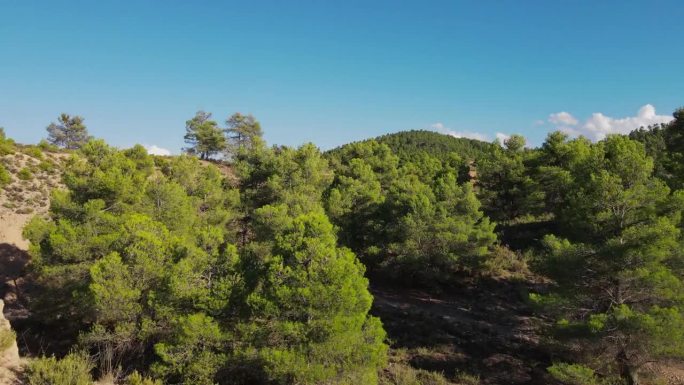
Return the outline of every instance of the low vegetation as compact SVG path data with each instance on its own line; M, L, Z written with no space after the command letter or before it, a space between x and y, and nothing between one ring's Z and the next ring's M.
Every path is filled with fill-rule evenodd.
M0 156L8 155L14 153L15 149L15 144L13 140L9 138L7 138L5 133L4 128L0 127Z
M94 365L87 354L81 353L71 353L59 360L54 357L40 358L33 360L28 366L26 372L26 382L30 385L55 385L59 384L80 385L92 385L92 380L90 372Z

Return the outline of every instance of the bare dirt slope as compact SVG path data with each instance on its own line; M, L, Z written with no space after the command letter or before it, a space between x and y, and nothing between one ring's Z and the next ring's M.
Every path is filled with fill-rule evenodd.
M44 215L48 212L50 194L52 190L61 186L61 176L62 164L67 158L68 154L42 152L32 147L32 151L24 150L0 157L0 163L8 170L11 177L11 182L0 189L0 299L4 299L6 304L5 313L10 320L21 315L24 307L20 306L21 294L17 288L21 285L23 272L28 260L28 241L23 238L22 231L27 222L36 215Z
M20 152L0 157L0 161L9 172L12 181L0 190L0 243L6 243L24 249L28 248L28 242L21 236L23 225L36 214L44 214L48 211L50 193L52 189L60 186L61 174L61 164L66 158L67 154L41 153L32 153L31 155Z

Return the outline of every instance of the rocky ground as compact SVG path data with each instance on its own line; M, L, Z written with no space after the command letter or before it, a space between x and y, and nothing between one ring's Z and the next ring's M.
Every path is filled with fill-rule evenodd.
M21 371L23 366L23 363L19 356L18 346L15 339L13 338L8 342L7 341L8 336L14 337L12 333L10 322L5 317L3 313L4 306L4 302L0 299L0 339L6 342L6 344L0 345L0 385L13 385L19 383L17 378Z

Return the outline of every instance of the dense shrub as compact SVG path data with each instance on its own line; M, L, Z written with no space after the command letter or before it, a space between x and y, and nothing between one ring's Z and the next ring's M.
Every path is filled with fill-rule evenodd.
M29 168L25 167L24 167L17 173L17 177L21 180L27 181L32 179L33 175L33 174Z
M11 183L11 176L5 167L1 164L0 165L0 188L5 186Z
M513 251L503 246L497 246L485 257L481 260L480 269L482 273L489 276L505 278L522 278L531 273L530 272L526 260L522 253Z
M25 154L30 156L34 158L42 160L44 157L44 155L42 151L39 147L35 146L27 146L22 150Z
M547 369L550 374L556 379L568 385L599 385L600 383L595 375L594 370L579 364L557 363Z
M37 146L39 148L43 151L46 152L57 152L60 150L58 146L49 143L46 139L42 139Z
M15 149L15 144L13 140L6 137L4 130L1 126L0 128L0 156L2 156L14 153Z
M93 369L93 365L89 357L83 353L71 353L59 360L54 357L45 358L41 358L31 361L26 370L26 380L28 385L92 385L92 379L90 371Z
M50 160L44 160L39 163L38 168L40 170L44 172L50 173L53 172L56 168L56 166L54 162Z

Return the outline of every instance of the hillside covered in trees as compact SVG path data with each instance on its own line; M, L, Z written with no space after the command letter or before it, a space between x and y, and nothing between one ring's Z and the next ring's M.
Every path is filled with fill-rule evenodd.
M312 143L295 148L265 144L260 123L252 115L234 114L221 123L202 110L186 122L184 155L152 157L141 145L121 150L89 135L83 118L64 114L47 128L48 138L36 146L17 144L0 132L0 195L6 215L24 215L23 237L29 242L28 252L0 238L3 295L14 330L0 329L0 351L17 342L24 361L4 380L33 385L130 384L426 385L451 384L540 384L594 385L678 384L684 381L684 135L684 110L677 110L670 125L635 129L629 136L614 135L597 142L553 131L539 148L526 148L524 138L515 134L502 143L488 143L425 131L403 132L348 144L324 153Z
M463 138L458 138L432 131L420 130L413 130L384 135L367 141L374 141L388 146L392 151L396 155L403 161L409 162L410 161L417 162L424 156L428 156L438 158L447 158L453 154L457 154L463 161L473 161L476 159L482 159L492 152L494 148L494 144L473 139ZM346 146L329 151L333 154Z

